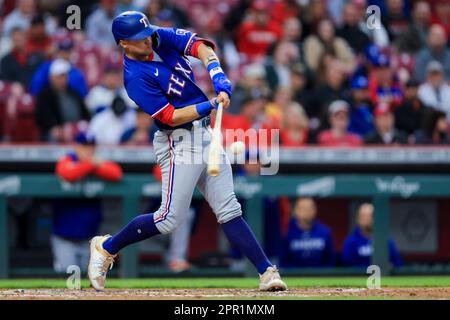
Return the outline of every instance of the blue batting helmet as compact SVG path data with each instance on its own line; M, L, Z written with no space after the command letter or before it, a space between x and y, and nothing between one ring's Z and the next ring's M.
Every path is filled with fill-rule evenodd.
M148 19L145 14L137 11L126 11L114 18L112 25L112 31L117 44L118 44L120 40L142 40L152 35L156 31L156 27L150 24Z

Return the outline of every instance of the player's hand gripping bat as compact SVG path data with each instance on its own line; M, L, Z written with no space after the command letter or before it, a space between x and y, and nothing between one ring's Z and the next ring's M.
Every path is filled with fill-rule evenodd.
M220 163L222 144L221 126L223 110L223 103L219 103L216 114L215 122L214 127L212 131L212 135L211 142L209 148L208 164L207 171L208 175L212 176L216 176L220 174Z

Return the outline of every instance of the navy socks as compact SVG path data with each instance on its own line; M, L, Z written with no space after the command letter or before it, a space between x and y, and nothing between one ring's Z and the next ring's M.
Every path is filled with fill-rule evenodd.
M231 244L242 252L253 264L260 274L264 273L268 267L272 266L245 220L240 216L222 224L224 232ZM153 218L153 213L136 216L131 222L115 235L110 238L103 243L103 248L111 254L116 254L123 248L131 244L147 239L160 233L156 227Z
M232 245L238 249L251 261L258 271L259 274L263 274L267 268L272 266L272 265L264 253L261 247L257 241L252 231L247 224L243 218L240 216L222 224L223 229L226 236Z
M125 226L122 230L112 237L107 240L103 244L103 248L111 254L116 254L123 248L128 245L144 240L160 233L158 229L156 228L153 217L153 213L140 215L135 218Z

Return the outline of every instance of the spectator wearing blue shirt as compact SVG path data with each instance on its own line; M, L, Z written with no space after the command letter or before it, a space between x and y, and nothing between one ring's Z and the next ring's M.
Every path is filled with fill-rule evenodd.
M365 136L374 130L374 121L372 112L373 110L373 106L370 101L368 89L368 80L365 76L361 75L356 75L352 80L351 86L352 88L352 95L350 103L351 107L350 114L349 132L357 134L362 137Z
M317 221L316 217L317 211L316 204L312 198L299 198L296 202L294 216L289 225L288 231L282 242L280 257L280 267L284 268L289 267L318 267L333 266L335 262L335 250L330 229Z
M62 59L70 62L74 44L72 40L68 39L64 39L57 44L57 51L55 57L55 59L44 62L40 65L34 74L30 84L30 91L32 95L37 96L50 82L50 67L55 60ZM84 98L88 93L88 86L84 75L81 70L72 65L68 73L68 87Z
M342 254L342 261L344 265L355 267L366 267L372 264L371 261L371 257L373 252L372 239L373 220L374 208L372 204L364 203L358 208L357 222L358 226L353 231L347 238L344 243ZM402 259L398 250L393 240L389 239L389 253L390 261L394 267L402 266Z

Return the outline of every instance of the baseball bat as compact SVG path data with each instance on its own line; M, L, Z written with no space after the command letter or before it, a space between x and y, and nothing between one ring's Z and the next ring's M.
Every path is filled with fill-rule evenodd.
M211 142L209 148L209 153L207 171L208 175L212 176L216 176L220 174L220 158L222 145L221 126L223 110L223 103L219 103L216 115L214 127L212 131L212 135Z

